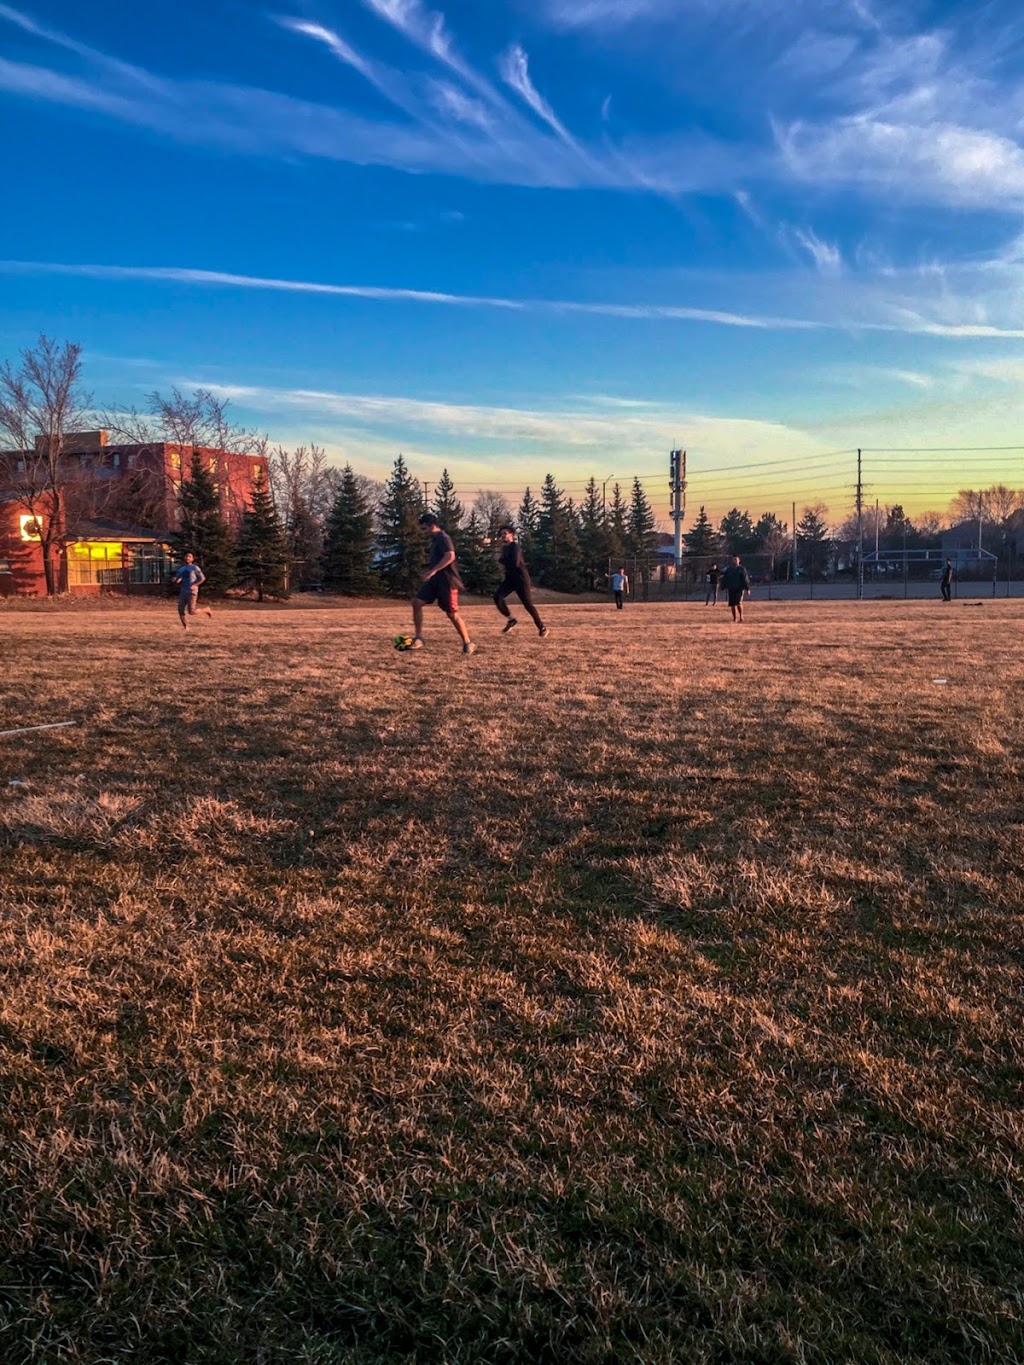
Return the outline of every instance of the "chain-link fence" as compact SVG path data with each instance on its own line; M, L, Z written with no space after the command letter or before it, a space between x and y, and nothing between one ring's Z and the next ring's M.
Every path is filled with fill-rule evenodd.
M947 556L938 551L892 551L866 557L860 574L854 561L824 550L820 556L798 556L795 565L791 555L752 554L741 557L756 596L773 600L921 598L939 597L943 569ZM721 601L722 591L715 592L708 573L716 569L719 576L732 561L732 556L684 556L678 572L671 554L629 556L609 563L607 577L594 583L596 589L610 591L611 574L624 569L629 583L628 596L637 601ZM987 552L953 553L953 595L1024 596L1024 565L1009 559L1005 563Z

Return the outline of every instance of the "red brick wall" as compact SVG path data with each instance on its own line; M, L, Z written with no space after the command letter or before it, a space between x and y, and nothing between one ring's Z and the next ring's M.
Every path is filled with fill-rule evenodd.
M13 572L9 575L0 573L0 594L20 594L45 595L45 579L41 546L37 540L26 541L21 539L20 518L26 510L15 502L0 502L0 561L9 562Z

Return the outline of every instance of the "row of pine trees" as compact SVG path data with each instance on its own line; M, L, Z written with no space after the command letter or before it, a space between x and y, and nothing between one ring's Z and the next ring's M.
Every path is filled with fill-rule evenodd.
M640 480L634 479L628 501L617 483L606 506L600 486L592 477L578 506L548 474L536 498L528 487L516 513L499 497L490 497L485 515L475 508L467 512L446 469L429 500L400 455L375 507L364 482L346 465L337 481L333 501L320 532L316 563L305 562L301 577L340 594L411 593L421 581L428 546L418 521L425 511L433 512L455 543L461 575L470 593L493 593L501 575L496 560L499 526L514 522L535 582L556 590L570 592L593 587L604 579L610 560L647 555L657 546L656 519ZM196 455L180 493L180 529L174 540L175 553L194 552L214 593L239 585L262 596L281 593L294 552L290 535L275 506L270 488L258 480L236 537L222 516L214 480Z

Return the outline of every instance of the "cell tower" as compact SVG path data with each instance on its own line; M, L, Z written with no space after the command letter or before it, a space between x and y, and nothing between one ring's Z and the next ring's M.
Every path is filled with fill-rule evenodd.
M674 559L677 573L681 570L683 522L685 518L686 500L686 451L678 449L670 451L670 478L671 514L674 524Z

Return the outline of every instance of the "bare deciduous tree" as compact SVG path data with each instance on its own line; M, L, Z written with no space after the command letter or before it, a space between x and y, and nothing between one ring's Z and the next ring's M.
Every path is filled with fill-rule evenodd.
M259 457L267 455L269 444L267 435L235 423L229 412L230 401L202 387L186 394L175 386L167 396L154 389L148 396L146 409L112 407L103 414L102 423L119 443L145 447L166 444L179 447L184 468L192 451L205 448ZM131 507L140 509L128 515L144 519L143 510L165 506L167 490L162 469L139 470L136 481L138 487L130 496Z
M961 489L951 501L949 511L951 519L956 522L981 520L983 524L995 524L1004 525L1010 516L1024 505L1024 491L1010 488L1000 484L983 489Z
M488 542L496 542L498 529L503 524L514 524L515 520L512 510L503 494L493 490L480 489L477 493L473 506L483 524Z
M148 394L146 410L114 408L104 414L104 424L122 443L142 445L168 443L185 449L210 448L235 453L266 455L269 443L268 436L236 424L229 414L230 400L220 397L207 389L198 388L188 395L175 386L167 396L155 390Z
M8 361L0 365L0 431L16 449L0 452L0 485L10 491L16 504L23 508L41 545L47 595L52 595L60 589L54 556L73 530L72 519L87 502L79 485L90 478L81 461L69 462L66 449L67 436L87 423L92 398L81 390L81 347L72 342L60 343L42 334L35 347L24 350L17 365Z

